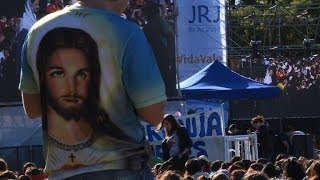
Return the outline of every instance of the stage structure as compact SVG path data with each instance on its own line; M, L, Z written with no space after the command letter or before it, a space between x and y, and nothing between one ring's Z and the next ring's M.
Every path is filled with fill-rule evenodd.
M231 61L245 59L253 55L253 46L249 46L251 41L261 41L261 44L257 48L257 54L261 56L282 55L287 53L298 54L305 54L308 49L305 46L303 42L305 38L311 39L315 42L310 45L310 52L316 54L320 47L316 45L320 42L318 38L320 34L319 28L320 26L320 18L319 14L320 8L320 3L302 4L279 4L239 5L227 4L227 29L228 59L233 63L235 63Z

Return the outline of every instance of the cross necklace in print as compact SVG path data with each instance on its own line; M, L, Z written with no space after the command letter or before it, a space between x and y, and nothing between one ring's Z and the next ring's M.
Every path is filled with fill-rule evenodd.
M73 155L75 154L71 153L71 155L69 157L72 163L73 163L75 158L77 157Z

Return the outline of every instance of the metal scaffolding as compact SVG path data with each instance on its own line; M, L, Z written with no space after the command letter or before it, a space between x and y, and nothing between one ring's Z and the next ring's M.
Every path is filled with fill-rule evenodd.
M319 37L320 33L319 29L320 21L320 3L313 3L315 4L293 5L270 5L248 6L240 6L242 7L230 6L227 7L227 30L228 52L229 59L232 58L238 58L236 59L252 56L254 52L252 44L250 47L250 41L261 41L261 44L255 48L259 55L264 56L269 56L272 54L276 54L280 55L286 52L289 53L304 53L308 50L314 54L318 53L319 48L318 44L320 41ZM305 39L311 40L309 46L307 46L303 43ZM239 11L246 12L248 14L240 14ZM292 38L292 36L296 37L298 38Z

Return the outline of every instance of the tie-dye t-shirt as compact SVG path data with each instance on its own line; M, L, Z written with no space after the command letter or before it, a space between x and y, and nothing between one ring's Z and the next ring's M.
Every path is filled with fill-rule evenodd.
M45 171L51 179L60 179L88 172L112 169L140 169L145 159L145 132L135 111L136 109L143 108L162 101L166 99L165 92L165 87L152 52L141 29L132 23L107 10L89 8L76 4L57 12L48 15L37 22L30 31L23 49L21 77L19 87L22 92L29 94L40 94L43 114L42 118L44 130L44 152L46 164ZM41 60L37 59L38 49L45 44L39 45L48 33L60 28L79 29L89 35L96 44L98 53L97 60L101 69L99 84L96 96L98 100L96 115L89 114L88 117L95 117L86 122L82 116L82 112L78 112L79 118L63 116L58 112L58 106L64 107L73 106L77 103L82 102L81 96L75 96L70 93L55 99L54 95L48 97L51 92L58 93L66 92L71 89L71 85L62 86L60 82L73 84L75 91L79 91L80 82L90 76L90 80L94 79L90 74L91 70L86 70L86 63L81 64L80 60L74 66L72 62L82 58L69 49L60 50L60 55L53 55ZM53 78L49 81L57 84L52 87L46 77ZM72 73L76 74L75 78L70 78ZM53 61L54 58L59 59L58 63ZM40 68L40 64L44 64L45 68ZM87 59L88 63L93 62ZM46 78L43 81L42 75ZM79 66L80 70L75 70ZM87 108L93 108L82 105Z

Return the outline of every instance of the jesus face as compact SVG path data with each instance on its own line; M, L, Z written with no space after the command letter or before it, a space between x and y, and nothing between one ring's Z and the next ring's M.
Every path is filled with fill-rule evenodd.
M67 120L74 119L78 119L81 115L86 109L89 93L89 88L91 77L89 66L86 58L84 54L81 50L72 48L63 48L55 50L55 51L49 59L49 61L46 67L45 80L48 91L47 95L48 101L49 106L65 119Z

